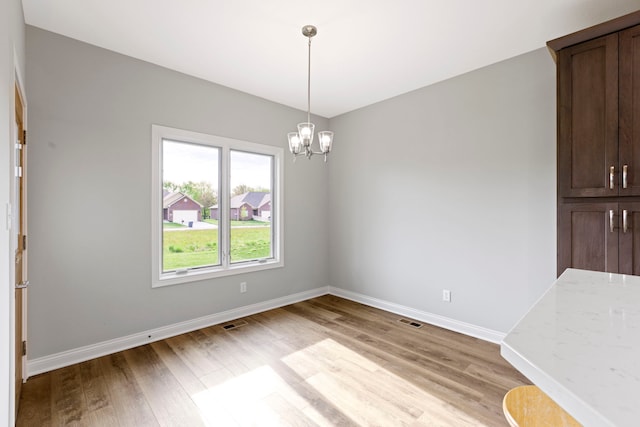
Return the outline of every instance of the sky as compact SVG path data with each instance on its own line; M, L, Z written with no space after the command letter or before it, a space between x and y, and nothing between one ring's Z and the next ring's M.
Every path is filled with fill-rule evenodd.
M204 181L210 183L214 189L218 187L218 181L219 149L205 145L164 140L163 153L163 181L169 181L179 184L189 181L198 182ZM230 166L231 189L241 184L256 188L271 188L271 157L269 156L232 150Z

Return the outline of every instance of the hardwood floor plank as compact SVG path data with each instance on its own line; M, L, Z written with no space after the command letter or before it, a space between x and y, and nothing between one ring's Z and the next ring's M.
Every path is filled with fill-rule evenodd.
M36 375L23 384L22 393L22 397L20 403L19 414L16 425L19 427L47 427L52 426L51 381L51 373Z
M326 306L326 296L300 303L297 308L305 309L305 303L310 307L324 307L328 310L333 309L339 317L333 318L335 322L358 331L368 333L391 343L407 349L413 349L417 352L435 361L441 361L449 366L463 370L471 360L478 360L480 353L494 354L495 350L487 348L483 351L483 345L488 343L450 331L446 331L447 337L440 336L444 330L428 325L423 325L423 329L414 328L399 322L400 316L385 312L353 302L344 300L336 301L334 296L332 300L335 307ZM473 353L466 353L467 346L460 343L465 340L473 342L474 348ZM455 351L455 359L449 356ZM455 367L454 363L459 363Z
M368 345L371 351L376 352L380 351L383 355L396 355L402 360L424 368L432 382L442 385L466 396L467 399L480 400L485 393L503 394L503 389L474 375L470 375L466 372L470 361L468 353L464 347L459 345L446 354L439 350L433 351L421 344L407 343L400 333L392 335L386 333L376 334L377 326L368 321L354 322L344 322L346 318L342 317L332 321L319 320L332 330L352 339L347 345L356 346L363 344ZM293 312L304 313L305 310L309 310L310 302L305 302L286 308ZM427 334L421 329L409 329L402 327L408 333L425 336ZM494 355L498 349L496 345L485 343L481 344L493 346ZM520 384L527 381L520 375ZM312 317L312 314L303 314L307 317ZM389 330L380 326L380 330ZM359 347L360 352L365 351ZM503 360L504 366L508 364Z
M506 425L506 423L490 424L484 423L471 417L466 413L452 406L445 404L437 404L431 406L416 420L409 425L413 427L483 427L481 426L492 427Z
M232 416L232 408L230 408L226 399L220 399L218 392L220 385L216 385L192 396L195 403L199 408L206 425L211 426L226 426L233 427L242 425ZM227 400L231 397L227 396Z
M199 409L189 395L159 358L150 345L146 345L124 351L124 355L158 422L161 426L172 427L178 426L193 427L205 425L200 414Z
M223 366L215 360L208 356L206 349L203 349L195 339L189 334L184 334L164 340L191 370L196 377L201 377L219 369Z
M387 325L383 334L384 329L377 325L376 336L400 333L406 339L413 337L414 341L410 341L405 344L415 348L416 343L422 343L424 349L433 348L455 351L456 357L464 358L464 355L473 360L481 359L490 362L495 360L495 345L481 340L477 338L468 336L421 322L423 326L419 330L398 322L402 316L330 295L326 295L306 302L323 307L329 307L346 318L352 317L358 320L372 320L376 323L383 323ZM469 353L466 349L474 349ZM359 323L356 328L360 329Z
M465 395L469 399L478 399L483 395L469 384L474 378L463 376L460 370L453 366L431 359L427 356L406 348L397 346L383 338L379 338L371 334L363 333L335 322L329 322L326 326L331 329L329 335L337 341L352 348L356 351L377 354L380 359L379 364L384 365L397 360L409 363L420 367L433 383L439 384L447 388L452 388ZM305 312L298 307L287 309L301 313ZM369 331L368 327L364 329Z
M230 426L269 425L311 426L506 426L501 407L502 398L509 389L529 382L499 356L499 346L426 324L417 330L397 321L400 316L334 296L327 295L236 320L248 322L243 326L228 331L217 325L33 377L25 384L17 426L181 426Z
M375 425L388 426L399 425L391 414L379 405L380 401L374 395L363 393L355 393L347 385L340 381L335 377L324 372L321 372L308 379L308 383L318 390L335 406L346 416L358 425Z
M173 348L169 344L167 339L162 341L158 341L150 344L152 348L158 356L164 365L168 368L184 389L189 395L193 395L205 391L207 387L205 385L197 376L195 372L174 352Z
M318 390L298 375L296 371L288 364L283 361L274 361L268 366L284 381L286 385L277 388L279 395L283 398L290 404L304 413L307 419L321 426L342 426L347 427L357 425L326 397Z
M74 425L81 426L88 425L88 413L84 394L82 384L79 364L52 371L52 424L55 426L61 426Z
M117 414L115 409L111 403L111 398L107 383L102 373L98 359L94 359L80 364L80 376L84 391L88 414L87 424L93 426L117 426L119 423Z
M266 425L271 419L274 423L271 425L286 426L315 427L319 425L316 422L309 418L299 409L280 394L277 392L266 396L262 401L260 406L265 409L261 411L257 411L253 414L248 423L244 423L244 425ZM267 423L263 423L266 419Z
M119 420L120 426L158 426L159 424L154 415L146 399L142 390L139 386L131 369L122 352L121 352L96 359L108 388L111 399L111 403L114 408Z
M235 376L233 373L225 368L221 369L199 379L204 385L206 389L212 388L224 383L234 378Z
M473 354L476 347L482 347L484 355L494 352L492 363L488 363L487 371L502 371L506 370L515 378L508 384L513 385L524 384L528 382L523 376L516 372L500 357L496 358L495 354L499 352L498 346L483 342L477 343L475 339L470 339L450 331L445 331L447 335L457 339L450 340L446 347L450 348L449 354L456 357L435 358L423 348L402 342L400 346L403 350L409 348L418 347L418 353L421 359L415 359L411 353L395 352L389 348L384 353L400 355L401 360L411 362L405 378L409 381L415 376L414 365L421 363L422 357L426 357L439 363L443 362L448 369L457 365L458 372L449 372L444 376L454 380L454 387L431 377L431 383L427 382L424 385L443 398L454 401L462 399L468 402L467 405L478 420L484 420L501 417L500 403L505 389L502 385L496 386L495 381L486 380L492 375L481 379L468 368L468 361L474 359L468 355ZM360 340L364 340L376 348L386 345L398 345L398 341L394 338L390 338L388 332L383 332L378 336L385 341L372 341L364 336L360 335ZM360 323L355 322L348 325L355 329L364 330L369 333L377 328L364 321ZM287 309L296 310L304 310L307 305L303 303ZM415 335L426 334L422 328L409 331ZM427 371L431 373L440 370L429 365ZM458 388L460 384L471 385L466 390ZM400 373L405 370L395 364L396 372ZM305 302L311 305L315 305L315 299ZM359 304L346 301L347 304L357 307ZM476 361L486 360L486 356L480 356ZM355 336L343 329L342 334ZM335 322L341 322L345 318L336 318ZM377 309L367 308L368 314ZM387 313L383 312L386 319L391 316ZM473 390L473 396L468 395L469 390ZM397 327L395 320L391 325ZM334 330L341 329L330 326Z
M253 361L247 360L241 355L238 358L238 347L235 341L219 326L214 326L200 330L202 334L198 339L205 344L210 354L214 358L226 369L234 375L241 375L249 371L253 366Z

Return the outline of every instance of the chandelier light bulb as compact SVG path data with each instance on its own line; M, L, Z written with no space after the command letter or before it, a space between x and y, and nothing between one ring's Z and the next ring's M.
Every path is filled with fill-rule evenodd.
M302 142L297 132L290 132L289 134L288 132L289 147L292 154L297 155L300 153L302 146Z
M323 154L328 154L331 150L333 138L333 132L329 131L323 131L318 133L319 139L320 149Z
M302 123L298 124L298 132L303 146L306 148L310 147L313 141L314 127L315 127L313 123L305 122L307 123Z

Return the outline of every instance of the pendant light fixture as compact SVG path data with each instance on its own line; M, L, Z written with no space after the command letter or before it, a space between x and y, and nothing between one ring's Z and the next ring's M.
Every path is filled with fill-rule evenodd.
M307 121L297 125L299 132L292 132L288 133L289 148L294 157L294 161L299 156L304 156L309 159L315 154L323 155L326 163L328 154L331 150L333 141L333 132L329 131L322 131L318 133L318 139L320 151L313 151L312 146L315 126L310 119L310 91L311 51L311 40L317 33L317 28L312 25L306 25L302 27L302 34L308 38L308 88Z

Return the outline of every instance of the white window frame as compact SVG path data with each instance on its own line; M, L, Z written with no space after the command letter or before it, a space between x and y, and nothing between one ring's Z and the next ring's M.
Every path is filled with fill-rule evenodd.
M282 184L283 180L283 152L282 148L163 126L153 124L152 129L152 198L151 203L152 283L153 288L264 270L283 267L283 230L282 226L283 210ZM163 190L162 173L163 158L162 148L164 139L210 146L220 148L220 169L219 173L220 191L218 195L219 230L221 265L184 270L162 273L162 248L163 217L162 194ZM271 191L272 209L271 221L272 237L272 258L232 263L228 255L229 247L229 185L230 179L229 166L231 150L242 151L273 156L273 179Z

